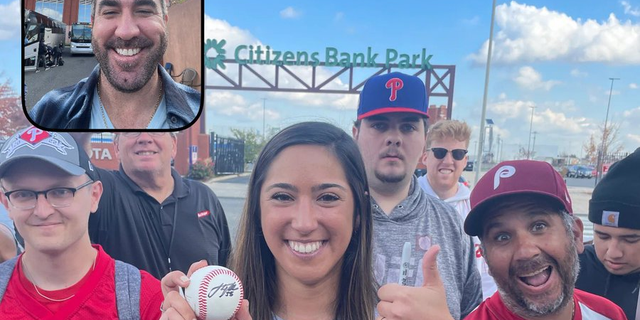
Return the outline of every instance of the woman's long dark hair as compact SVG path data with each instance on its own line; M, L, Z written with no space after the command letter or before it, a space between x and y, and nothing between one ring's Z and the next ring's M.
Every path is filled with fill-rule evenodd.
M266 243L261 226L260 192L270 166L279 153L289 147L299 145L314 145L326 147L339 161L345 174L354 198L354 231L350 242L344 255L338 289L335 300L336 319L345 320L373 320L377 299L377 285L373 274L372 259L372 216L368 185L363 161L356 143L345 131L327 123L317 122L303 122L288 127L277 134L267 143L256 161L249 183L248 196L241 219L236 241L236 248L231 259L231 267L240 277L244 286L245 297L250 301L250 312L254 320L272 320L279 293L275 273L275 260Z

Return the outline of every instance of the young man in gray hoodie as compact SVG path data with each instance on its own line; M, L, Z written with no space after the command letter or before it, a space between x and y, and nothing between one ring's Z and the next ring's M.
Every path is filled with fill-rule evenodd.
M421 160L427 169L426 175L419 177L418 182L421 188L428 194L442 200L454 207L464 220L471 209L470 202L470 189L458 181L468 161L467 153L471 134L471 129L466 123L455 120L442 120L429 127L427 135L426 151ZM482 281L483 300L490 297L497 289L494 279L489 273L487 265L480 252L480 242L478 237L473 237L477 265Z
M440 276L444 284L448 311L454 319L462 319L474 309L482 300L480 276L476 267L473 240L463 232L459 215L453 208L442 201L428 195L420 188L413 173L425 150L427 122L427 98L424 83L417 77L395 72L373 77L367 81L360 95L357 120L353 128L353 136L360 148L367 172L374 217L374 269L377 281L383 286L378 293L382 303L377 307L380 314L401 314L410 319L428 318L426 314L418 312L415 317L405 316L416 309L407 306L426 305L435 300L422 286L426 284L422 269L423 255L433 245L440 245L440 251L437 260ZM403 246L408 241L410 245L405 262L402 258ZM388 285L402 280L406 286Z

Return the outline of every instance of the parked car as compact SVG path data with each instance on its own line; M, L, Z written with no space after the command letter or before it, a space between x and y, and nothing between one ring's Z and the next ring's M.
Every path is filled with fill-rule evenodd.
M574 165L566 167L566 171L565 176L569 178L576 177L577 168L580 167L577 165Z
M566 177L575 178L586 178L590 179L594 176L594 168L589 166L575 165L573 166L567 167L567 170Z
M466 167L462 170L467 171L473 171L474 169L474 162L476 161L472 160L468 160L467 163Z
M582 166L578 166L576 173L576 177L579 178L586 178L591 179L593 176L593 169L592 167Z

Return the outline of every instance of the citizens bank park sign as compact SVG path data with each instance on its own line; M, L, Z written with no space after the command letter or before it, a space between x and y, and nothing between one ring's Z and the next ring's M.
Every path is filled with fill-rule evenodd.
M240 65L246 65L251 64L256 65L299 66L310 66L315 67L321 65L328 67L334 66L343 67L376 67L379 61L385 64L386 69L392 66L401 69L433 69L430 60L433 55L427 55L427 51L423 48L420 53L401 53L394 49L386 49L383 54L375 53L371 46L362 52L343 52L333 47L326 47L322 54L318 51L311 52L303 51L286 51L276 50L267 45L238 45L233 52L233 60ZM225 48L226 40L207 39L205 45L205 66L211 70L225 69L225 60L229 62Z

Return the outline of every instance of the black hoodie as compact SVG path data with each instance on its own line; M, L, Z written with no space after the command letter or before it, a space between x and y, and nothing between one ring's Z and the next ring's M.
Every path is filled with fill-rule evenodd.
M640 272L637 272L625 275L616 275L609 273L602 263L597 257L593 245L585 246L585 250L580 256L580 261L581 269L576 284L576 288L607 298L622 308L629 320L640 319L640 313L637 309L640 304L639 296L640 286Z

